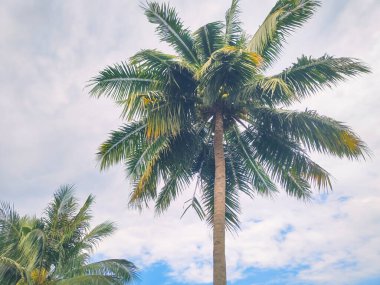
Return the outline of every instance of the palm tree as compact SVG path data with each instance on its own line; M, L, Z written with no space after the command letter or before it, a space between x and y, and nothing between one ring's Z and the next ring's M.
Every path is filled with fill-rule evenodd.
M129 202L131 206L141 208L154 201L157 213L161 213L196 179L196 190L191 192L187 210L192 207L201 218L205 218L213 227L214 285L226 285L225 244L225 229L236 230L239 226L239 196L242 192L252 198L257 194L270 195L276 193L279 185L290 195L300 199L310 199L311 189L331 189L330 174L307 156L309 151L314 151L343 158L356 159L366 156L367 150L365 143L346 125L329 117L319 115L314 111L297 111L284 109L288 106L350 77L369 72L369 68L357 59L332 57L326 54L318 58L301 56L294 64L278 74L269 74L268 70L279 56L286 38L310 18L321 3L315 0L279 0L254 35L250 36L241 29L238 0L233 0L224 21L211 22L192 32L184 26L174 9L168 5L150 2L142 6L149 21L156 25L156 31L161 40L168 43L175 51L175 56L153 49L141 50L127 61L107 67L90 81L91 95L96 97L105 96L113 99L123 108L122 117L128 122L118 130L112 132L108 140L101 145L98 154L102 170L119 163L125 163L126 171L133 185Z
M94 197L90 194L81 208L73 194L73 188L69 186L63 186L54 194L54 199L45 210L45 217L39 218L26 216L22 217L7 203L0 203L0 279L2 285L65 285L69 284L88 285L96 285L105 284L122 285L132 282L137 279L137 269L133 263L122 259L110 259L90 263L91 254L99 242L114 232L116 228L112 222L104 222L91 229L90 224L91 217L90 208L94 201Z

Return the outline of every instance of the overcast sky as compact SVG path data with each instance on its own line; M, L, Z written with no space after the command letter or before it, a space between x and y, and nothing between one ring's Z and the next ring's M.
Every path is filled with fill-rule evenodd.
M60 184L76 184L77 196L83 199L92 192L98 199L93 212L96 221L113 220L120 227L115 235L104 242L97 252L97 257L121 257L131 259L143 269L143 284L208 284L211 280L211 230L191 213L180 219L183 209L183 202L193 195L189 190L164 216L156 218L149 209L141 214L126 208L129 186L121 165L100 173L95 157L97 148L111 130L122 124L119 115L121 110L109 100L89 98L86 86L88 80L107 65L127 59L142 48L157 48L171 52L170 48L158 41L152 25L147 22L137 0L92 1L88 0L2 0L0 17L0 200L12 202L21 214L40 214ZM326 90L294 107L301 109L311 109L349 124L369 146L373 154L371 160L355 162L313 155L334 177L334 191L330 193L316 193L312 202L306 204L281 194L270 200L258 197L253 200L242 199L242 232L227 237L227 263L231 284L242 285L265 284L332 284L337 285L380 284L380 93L380 0L323 0L323 5L309 23L289 39L281 59L269 74L287 67L301 54L317 57L326 54L359 58L371 66L372 74L352 79L331 90ZM223 19L225 10L229 7L230 0L171 0L184 21L193 30L208 22ZM243 27L252 35L276 1L241 0Z

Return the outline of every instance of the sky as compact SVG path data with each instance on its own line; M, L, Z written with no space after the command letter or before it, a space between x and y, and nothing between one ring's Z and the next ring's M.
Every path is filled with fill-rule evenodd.
M119 230L100 245L95 258L125 258L134 262L141 268L142 285L153 284L177 285L196 284L210 284L212 276L212 230L193 213L188 213L181 219L185 201L193 195L190 189L163 215L157 218L150 209L140 213L126 207L130 188L121 164L101 173L95 154L100 143L106 139L110 131L116 129L123 123L120 118L121 111L111 100L90 98L86 86L91 78L108 65L126 60L140 49L153 47L171 53L170 48L157 40L153 27L146 19L137 0L116 0L102 1L3 0L0 17L0 200L11 202L20 213L41 215L56 189L62 184L75 184L76 194L82 201L91 193L96 196L96 204L93 209L94 224L107 220L116 221ZM312 201L305 203L280 194L270 199L258 197L252 200L242 197L242 230L234 234L227 234L227 260L229 285L311 285L326 284L343 285L380 284L380 104L378 99L380 87L380 24L380 2L376 0L323 0L323 5L311 20L289 38L280 59L268 73L270 75L287 67L303 54L317 57L326 54L359 58L371 67L373 73L349 80L330 90L325 90L293 107L301 110L308 108L347 123L368 145L372 152L371 159L356 162L311 154L315 159L334 176L333 192L315 192ZM230 6L230 0L171 0L185 24L193 30L208 22L223 19L225 10ZM246 32L253 34L274 4L274 0L241 0L242 20Z

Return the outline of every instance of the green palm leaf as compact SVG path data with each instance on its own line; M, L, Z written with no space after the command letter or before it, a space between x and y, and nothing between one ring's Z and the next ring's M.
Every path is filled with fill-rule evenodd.
M236 147L241 157L241 161L246 168L250 178L254 187L258 193L266 194L270 194L278 191L275 185L267 174L264 168L255 160L254 153L247 142L244 137L242 137L240 132L236 126L234 126L234 138L231 138L230 145Z
M125 125L118 130L119 131L114 131L110 134L110 138L102 144L99 148L99 152L97 153L100 164L101 169L105 169L112 165L122 161L137 149L140 145L146 131L146 123L140 122Z
M91 89L90 92L93 96L99 97L103 95L107 97L111 97L118 101L127 98L129 94L142 93L152 89L153 86L159 82L156 79L157 75L144 71L126 63L122 62L113 66L109 66L101 72L98 76L93 78L90 82Z
M142 6L145 11L145 14L150 22L157 25L156 30L161 40L166 42L170 44L176 51L180 55L188 61L194 64L198 64L198 59L196 56L196 52L195 48L194 41L189 30L184 28L182 22L178 17L175 9L170 7L166 4L161 4L154 2L148 2L146 6Z
M139 276L137 267L132 263L126 260L122 259L109 259L93 263L83 266L80 270L84 273L91 276L94 275L107 276L111 277L116 280L121 284L125 284L127 282L134 282L139 280Z
M248 45L248 50L260 54L264 59L264 66L266 67L270 65L274 60L278 58L280 52L287 37L296 29L300 27L313 15L315 11L320 5L320 1L314 0L278 0L276 4L252 38Z
M369 68L358 60L349 58L335 58L331 56L325 55L316 59L309 57L303 56L297 60L297 62L274 77L283 80L297 95L300 98L304 97L322 90L325 86L330 88L334 86L339 82L351 77L356 76L360 74L369 72Z
M90 255L94 250L98 243L115 231L115 226L109 222L104 222L91 229L90 225L91 215L89 211L94 199L92 195L88 196L84 204L80 206L77 199L73 196L73 186L61 186L54 195L54 199L46 208L44 217L39 219L27 216L20 218L10 205L5 203L0 203L0 237L9 237L0 241L0 279L2 285L65 284L99 284L122 285L133 282L138 279L137 269L130 261L118 259L105 260L90 264Z
M241 27L241 23L239 19L239 12L240 14L239 5L239 0L232 0L231 6L227 11L225 17L225 41L226 45L232 45L230 46L236 45L236 43L240 40L242 31Z
M273 132L277 132L299 141L309 150L334 155L340 157L347 157L351 159L362 157L364 158L368 152L366 145L360 138L353 133L351 129L342 123L325 116L320 116L314 111L307 110L303 112L261 107L262 108L253 108L251 111L252 117L256 120L255 124L260 126L259 131L268 128Z
M203 165L200 173L202 196L203 211L205 215L205 219L210 226L213 227L214 199L214 192L215 172L214 168L215 163L212 155L213 151L211 148L209 151L204 152L203 159ZM226 194L225 203L226 207L225 212L225 218L227 229L232 232L236 231L240 228L239 215L240 211L239 200L239 195L235 185L233 179L231 179L231 171L228 171L230 175L226 175L227 178L226 183ZM226 168L229 170L231 168Z
M217 22L212 22L205 25L200 28L194 32L194 41L197 51L197 52L203 63L211 56L213 52L223 47L224 43L223 32L222 30L224 26L222 22L216 21Z
M271 77L259 76L246 84L241 91L245 98L251 100L252 104L255 104L273 107L280 104L285 105L289 105L293 103L299 99L292 87L281 77Z
M168 5L150 1L143 7L149 21L157 25L156 30L161 40L166 42L174 48L178 55L171 55L152 49L143 50L132 56L129 63L120 68L108 69L93 80L93 95L105 95L114 99L123 107L122 118L130 121L119 130L111 133L110 138L101 146L98 156L101 162L101 170L122 161L133 186L129 204L138 208L154 203L157 215L163 213L177 197L196 181L196 187L191 192L183 214L192 209L213 227L214 241L214 285L226 285L224 245L226 228L233 231L239 229L240 193L245 194L252 198L258 194L269 195L277 192L278 187L283 188L289 195L306 200L311 197L312 189L331 189L331 178L329 173L310 158L307 153L314 151L343 158L357 159L368 155L367 145L348 127L342 123L312 111L301 112L281 109L326 87L332 87L344 79L369 72L369 68L358 60L347 58L337 58L325 55L319 58L300 57L295 64L276 75L268 76L263 73L279 56L287 37L306 22L320 5L319 0L279 0L249 42L239 20L239 0L234 0L226 13L225 24L218 21L203 25L192 34L179 19L175 10Z

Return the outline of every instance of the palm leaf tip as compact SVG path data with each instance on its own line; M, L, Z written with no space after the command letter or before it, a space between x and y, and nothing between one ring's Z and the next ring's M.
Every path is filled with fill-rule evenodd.
M224 37L222 29L223 29L224 25L222 22L218 21L216 22L212 22L205 25L200 28L194 32L194 42L199 56L202 60L203 63L209 59L213 52L223 47L224 43Z
M241 27L241 23L239 19L240 10L239 5L239 0L232 0L231 6L227 11L225 17L225 43L229 45L236 45L236 44L239 40L241 36L242 31Z
M369 67L358 59L341 57L343 58L337 58L327 55L317 58L303 56L297 59L297 62L290 67L286 69L281 73L272 77L273 78L281 78L296 95L300 98L314 94L326 87L330 88L336 85L341 81L343 81L350 77L354 77L362 74L371 72Z
M302 26L314 13L316 9L320 6L321 2L314 0L278 0L276 4L250 41L248 45L249 50L259 53L264 59L264 67L268 67L278 58L286 38L298 28Z
M190 62L194 64L198 64L198 59L196 55L196 51L193 38L192 39L191 32L186 27L185 29L181 20L178 16L176 10L165 3L160 4L156 2L147 2L141 5L142 9L144 10L145 14L150 22L157 25L156 30L157 34L159 35L161 40L166 42L175 49L178 53L180 55Z
M340 140L345 149L344 155L350 158L351 159L356 159L360 158L364 159L369 158L373 155L372 154L366 143L360 139L357 135L354 134L351 130L347 129L348 130L342 130L340 134Z

